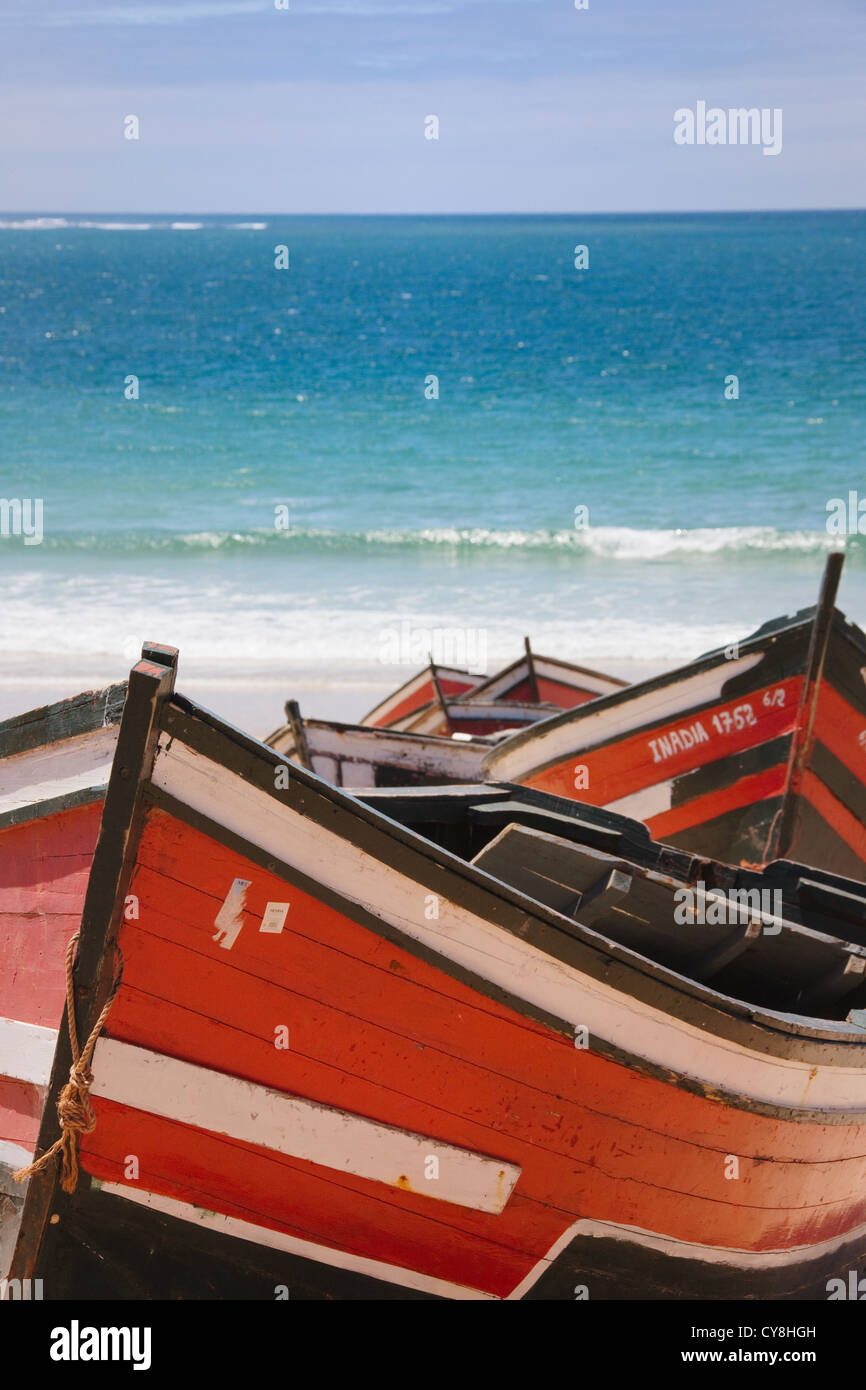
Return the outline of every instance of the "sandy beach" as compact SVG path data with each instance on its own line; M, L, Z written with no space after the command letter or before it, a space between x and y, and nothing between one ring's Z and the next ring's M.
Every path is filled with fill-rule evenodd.
M270 667L248 670L233 676L208 664L185 661L181 652L177 689L251 735L262 739L282 723L285 700L297 699L304 716L355 723L399 685L411 677L417 668L406 666L372 666L355 670L297 667L281 675ZM126 677L129 668L120 663L114 668L103 658L88 665L78 661L43 663L38 675L26 657L6 663L0 681L0 721L88 690L99 690ZM606 673L633 682L660 673L658 664L624 661L607 664ZM502 666L517 653L503 655Z

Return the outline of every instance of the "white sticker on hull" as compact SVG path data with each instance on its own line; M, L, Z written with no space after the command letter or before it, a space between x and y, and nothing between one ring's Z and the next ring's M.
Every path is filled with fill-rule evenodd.
M233 883L214 922L217 929L213 939L226 949L232 948L243 926L243 913L247 890L251 885L251 881L236 878Z
M269 902L266 906L259 929L261 933L281 934L291 904L287 903Z

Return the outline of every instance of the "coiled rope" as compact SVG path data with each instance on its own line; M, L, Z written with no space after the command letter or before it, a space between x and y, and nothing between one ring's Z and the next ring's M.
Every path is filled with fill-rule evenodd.
M64 1191L71 1193L75 1190L79 1174L78 1157L79 1134L92 1132L97 1123L90 1099L90 1088L94 1079L90 1064L97 1039L105 1023L122 979L123 957L116 946L118 965L110 993L90 1034L83 1052L79 1052L74 1003L74 972L73 955L80 935L77 931L69 941L66 953L66 989L69 1036L73 1060L68 1079L58 1098L57 1109L62 1132L58 1140L36 1161L13 1174L15 1182L22 1182L35 1173L44 1170L57 1153L62 1154L61 1184Z

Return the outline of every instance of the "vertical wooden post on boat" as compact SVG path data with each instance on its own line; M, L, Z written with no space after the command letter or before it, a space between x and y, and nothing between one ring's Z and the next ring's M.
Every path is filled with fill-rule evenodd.
M167 664L146 659L139 662L130 673L126 699L82 915L75 971L75 1010L78 1038L84 1040L89 1036L111 989L114 972L114 951L141 826L143 784L152 769L159 735L161 706L174 690L177 661L177 649L164 648ZM31 1176L9 1277L33 1278L49 1216L55 1207L64 1208L69 1199L59 1190L59 1161ZM68 1078L72 1061L67 1012L64 1008L35 1152L38 1159L58 1138L57 1100ZM156 652L154 643L144 649Z
M832 628L836 596L845 555L843 551L834 551L828 556L811 632L799 707L792 735L782 806L776 820L775 846L772 829L765 858L784 858L792 845L796 820L797 799L802 776L812 752L814 726L827 649Z
M531 698L534 703L540 703L540 698L537 677L534 665L534 660L529 636L525 636L524 643L531 694Z
M296 760L301 764L312 771L312 762L304 722L300 712L299 703L294 700L288 700L285 705L286 720L291 731L295 749Z
M149 641L145 641L142 646L141 655L141 660L149 662L177 671L179 653L177 648Z
M445 699L440 683L437 667L434 661L432 651L429 654L429 662L432 681L436 696L437 701L440 707L446 726L446 732L451 733L451 723Z

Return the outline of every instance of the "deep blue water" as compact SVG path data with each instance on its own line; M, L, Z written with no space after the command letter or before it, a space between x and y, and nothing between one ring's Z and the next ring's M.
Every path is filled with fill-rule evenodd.
M50 219L6 214L0 223L0 498L42 498L45 536L40 546L0 536L0 652L114 651L140 634L177 642L192 656L284 662L375 662L381 630L397 622L485 629L492 651L508 652L526 630L539 647L598 662L620 655L673 664L770 617L813 601L827 547L827 500L866 488L862 459L866 397L866 213L626 217L274 218L116 217ZM866 622L866 539L851 539L840 604ZM589 247L589 270L574 269L575 245ZM275 246L289 247L290 268L275 270ZM739 400L725 400L725 378L739 377ZM575 507L588 507L589 529L575 529ZM123 396L129 376L138 377L138 400ZM424 398L430 376L438 377L438 399Z

